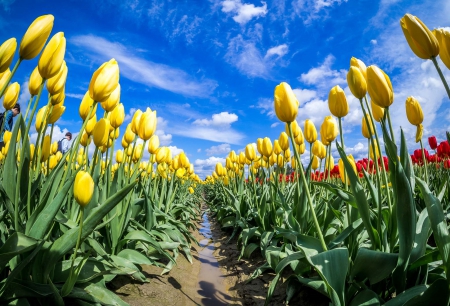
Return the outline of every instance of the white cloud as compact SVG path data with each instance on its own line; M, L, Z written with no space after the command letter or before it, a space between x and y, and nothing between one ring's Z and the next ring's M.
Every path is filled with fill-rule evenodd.
M312 23L310 22L318 18L322 18L323 19L327 17L327 12L326 10L331 8L335 4L339 5L343 2L347 2L347 0L297 0L292 3L295 14L296 14L302 18L305 24Z
M233 20L241 25L244 25L252 19L262 17L267 14L267 5L265 2L261 2L263 6L256 6L253 4L244 4L239 0L226 0L222 2L222 12L227 13L233 14Z
M168 147L170 150L172 154L172 156L178 155L179 154L183 152L184 152L184 150L180 148L179 148L176 146L168 146Z
M302 89L296 88L298 89L293 89L294 94L295 94L300 105L304 104L303 103L311 101L312 99L317 97L317 92L313 90L306 89Z
M267 98L261 98L257 101L259 102L255 105L251 105L250 108L254 108L261 109L261 114L266 114L271 118L273 118L275 115L274 108L274 104L273 99Z
M84 94L67 93L66 93L65 92L65 96L68 97L74 98L77 99L82 100L84 96Z
M230 145L226 143L211 147L210 148L205 150L207 155L207 156L220 155L226 154L231 151Z
M377 44L377 40L373 39L371 41L370 39L370 43L373 45L376 45Z
M331 69L331 67L335 61L335 57L331 54L326 57L324 61L320 66L312 68L306 73L301 73L300 80L304 83L308 85L315 85L319 87L322 83L327 86L331 86L328 90L332 87L336 85L346 84L346 75L347 71L345 69L335 70Z
M183 126L175 126L169 131L173 134L179 135L191 138L201 139L208 140L216 142L224 142L232 144L240 144L242 139L244 138L244 135L232 129L220 129L209 127Z
M22 84L21 85L21 89L19 97L17 102L18 102L21 107L21 111L23 115L24 116L25 116L26 108L27 110L29 99L30 101L31 94L29 93L28 86L28 81L26 81Z
M157 117L157 129L155 133L159 137L160 143L161 146L165 146L169 145L172 141L172 135L170 134L166 134L165 131L166 127L167 129L168 121L161 117Z
M272 57L270 56L276 55L279 57L281 57L287 54L289 50L287 44L283 44L270 48L266 53L265 58Z
M135 82L143 84L150 87L154 87L180 94L188 96L207 97L214 91L217 86L217 82L213 80L207 79L197 80L183 70L150 61L133 53L138 52L130 46L125 46L117 42L112 42L102 37L91 35L81 35L70 38L71 43L83 49L83 53L91 57L91 59L97 63L101 63L114 57L118 62L120 69L121 75Z
M207 175L211 175L212 173L215 169L216 164L220 162L223 165L225 165L225 158L223 158L211 156L212 157L210 157L206 159L197 159L194 161L195 173L199 175L200 177L204 179Z
M224 112L220 112L222 113L212 115L212 119L198 119L193 122L194 125L203 126L211 126L227 128L230 127L231 123L235 122L238 120L238 116L236 114L232 113Z
M269 127L274 128L280 124L279 122L276 122L270 125L272 126Z

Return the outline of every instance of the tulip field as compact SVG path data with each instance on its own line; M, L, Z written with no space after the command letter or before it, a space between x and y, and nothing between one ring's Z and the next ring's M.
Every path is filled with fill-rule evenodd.
M74 135L70 150L64 153L58 150L58 143L51 141L55 124L64 114L65 87L68 70L65 60L66 42L63 31L50 36L55 17L45 14L32 22L18 46L14 37L0 45L0 95L6 112L12 112L21 91L30 91L29 107L16 116L12 131L5 130L5 119L0 127L5 146L0 151L0 305L127 305L108 285L117 275L125 275L140 283L149 282L142 270L145 264L160 267L163 274L173 270L180 255L192 262L191 246L198 243L194 237L202 205L206 202L210 214L232 238L237 238L241 257L250 258L259 253L265 261L250 277L249 282L266 272L274 275L267 290L266 305L270 305L274 289L286 281L286 302L306 286L321 293L334 305L448 305L450 300L450 260L450 239L448 231L450 158L450 134L434 136L423 142L423 113L419 102L412 96L405 101L405 115L416 128L416 148L409 147L402 131L394 132L388 107L394 103L394 89L387 74L375 65L366 66L361 60L351 57L347 80L351 93L359 100L362 113L362 133L369 143L368 157L358 160L346 154L343 127L349 108L343 89L331 83L328 99L330 115L325 117L318 132L310 119L301 128L297 121L299 103L289 84L282 82L274 90L274 113L286 127L278 139L260 138L241 152L230 151L225 164L217 163L214 172L201 179L184 152L173 157L169 148L161 145L156 134L157 118L155 109L137 110L128 125L124 126L126 105L121 104L120 63L111 58L85 79L91 83L78 107L83 126ZM407 14L399 21L406 40L417 57L432 61L450 97L450 90L439 66L437 56L450 70L450 33L443 29L430 31L417 17ZM37 58L37 66L30 74L28 88L21 88L13 77L21 63ZM340 158L335 161L331 150L334 142ZM38 137L29 136L33 124Z

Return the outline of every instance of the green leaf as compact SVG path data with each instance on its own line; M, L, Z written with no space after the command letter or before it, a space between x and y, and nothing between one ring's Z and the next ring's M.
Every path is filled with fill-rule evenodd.
M420 295L421 294L426 290L427 290L427 286L425 285L419 285L408 289L400 294L394 298L385 303L385 306L402 306L410 300L415 297Z
M327 246L329 250L330 249L337 247L355 231L359 231L363 226L363 222L361 218L359 218L359 219L355 221L349 226L344 230L336 237L331 241L330 241Z
M381 305L377 294L373 291L369 289L366 289L361 291L354 297L350 303L350 306L376 306Z
M16 141L18 134L19 129L21 125L16 123L13 129L10 143L6 158L3 164L3 168L2 183L4 189L10 201L14 204L15 199L15 195L17 184L16 180L17 174L17 169L16 146ZM22 116L19 116L19 122L23 123Z
M135 264L142 265L151 265L153 264L146 256L139 252L135 250L129 249L125 249L120 252L116 255L119 257L125 258Z
M36 247L38 242L34 239L27 236L19 232L15 232L9 237L5 243L0 249L0 270L2 270L7 263L13 258L18 255L31 250Z
M420 306L424 305L443 306L447 306L449 303L449 290L447 281L444 279L438 279L433 282L431 286L430 286L423 292L419 295L407 301L403 306Z
M368 279L371 285L375 284L385 279L390 275L395 267L398 260L398 254L390 253L386 253L379 251L375 251L364 248L360 248L355 258L353 267L350 274L350 279L356 279L356 281L362 281Z

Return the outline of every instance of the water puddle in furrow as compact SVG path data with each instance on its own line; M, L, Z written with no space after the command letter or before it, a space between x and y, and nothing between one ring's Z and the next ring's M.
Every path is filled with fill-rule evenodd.
M214 248L214 241L212 240L212 236L209 219L206 213L204 213L202 218L203 218L202 226L199 232L206 238L200 241L200 247L202 248L199 253L199 259L201 263L199 276L198 291L199 297L198 301L199 305L210 306L217 306L228 305L231 301L231 296L229 295L224 282L225 277L220 270L217 259L213 256Z

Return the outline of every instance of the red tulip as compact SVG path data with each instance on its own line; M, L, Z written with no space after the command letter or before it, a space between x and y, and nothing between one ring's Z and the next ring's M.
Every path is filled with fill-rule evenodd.
M430 147L432 150L436 150L437 146L437 141L435 136L432 136L428 138L428 140Z

